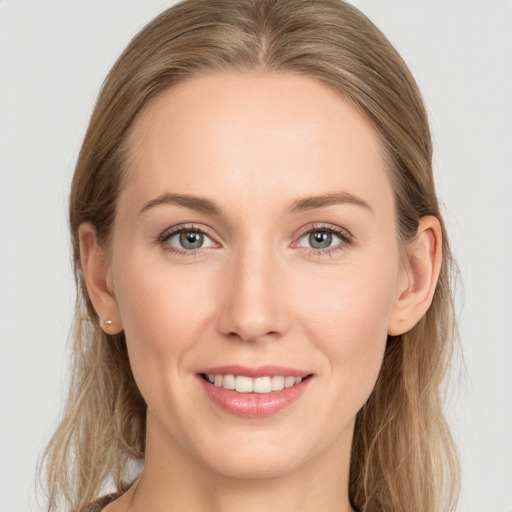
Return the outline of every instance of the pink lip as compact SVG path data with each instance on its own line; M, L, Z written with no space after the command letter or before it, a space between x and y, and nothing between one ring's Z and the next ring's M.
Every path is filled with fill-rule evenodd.
M204 369L198 374L198 378L206 394L211 401L225 411L234 415L251 418L259 418L272 415L283 409L300 398L307 388L312 379L308 378L291 387L268 393L241 393L213 385L204 378L204 374L242 375L252 377L281 375L286 376L305 377L310 374L295 369L273 366L266 366L251 368L234 365Z

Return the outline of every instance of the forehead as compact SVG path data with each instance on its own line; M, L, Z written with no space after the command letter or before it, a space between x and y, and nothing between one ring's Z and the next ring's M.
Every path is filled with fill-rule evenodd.
M270 201L269 191L278 190L283 200L307 193L324 193L340 188L357 194L374 195L376 188L385 193L389 187L381 142L375 129L348 100L312 78L291 73L255 73L219 72L189 79L170 88L153 100L135 122L128 141L129 152L126 187L142 201L164 192L189 193L206 196L217 195L220 199L243 195Z

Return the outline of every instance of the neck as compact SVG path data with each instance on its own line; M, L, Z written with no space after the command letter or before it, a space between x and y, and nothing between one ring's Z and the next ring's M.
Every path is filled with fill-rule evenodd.
M141 478L129 494L128 512L141 512L149 509L155 512L167 512L177 510L182 512L251 512L293 510L303 512L326 510L337 512L350 512L348 489L350 451L353 429L327 450L298 467L284 474L260 477L239 478L223 475L195 459L181 449L180 445L159 432L161 428L154 419L148 418L146 457Z

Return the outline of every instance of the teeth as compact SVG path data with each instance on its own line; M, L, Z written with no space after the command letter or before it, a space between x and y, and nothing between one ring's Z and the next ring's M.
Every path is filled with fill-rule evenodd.
M271 378L269 377L262 377L254 379L253 390L256 393L267 393L271 392Z
M225 375L223 378L222 386L226 389L230 390L234 390L236 382L235 381L235 377L232 375Z
M295 383L295 378L292 376L286 376L284 380L284 387L287 388L288 388L294 385Z
M235 379L235 390L239 392L248 393L253 391L253 379L249 377L241 376L236 376Z
M208 381L218 387L222 387L229 390L235 390L241 393L269 393L272 391L279 391L285 388L289 388L301 382L303 378L290 376L266 376L254 378L243 376L212 374L207 374L206 377Z
M275 391L284 389L284 384L285 378L281 376L273 376L271 380L271 387L272 391Z

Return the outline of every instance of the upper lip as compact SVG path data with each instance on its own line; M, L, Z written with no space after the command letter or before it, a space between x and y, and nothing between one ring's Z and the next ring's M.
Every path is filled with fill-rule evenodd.
M198 373L200 374L223 375L230 375L245 376L254 378L266 376L286 376L300 377L304 378L310 374L310 372L294 368L274 365L247 366L235 364L233 365L225 365L201 369Z

